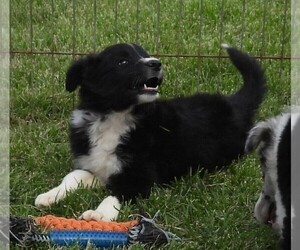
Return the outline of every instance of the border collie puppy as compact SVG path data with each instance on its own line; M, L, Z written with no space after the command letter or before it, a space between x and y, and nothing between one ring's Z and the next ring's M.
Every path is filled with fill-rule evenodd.
M282 237L282 249L290 249L291 243L291 113L285 113L276 117L263 122L258 123L250 132L246 144L245 152L250 152L257 149L260 160L264 184L260 196L255 206L254 213L255 218L261 223L266 224L270 224L275 231ZM300 120L293 115L296 120L293 124L292 128L298 123L298 128L300 125ZM294 130L292 129L292 135Z
M70 128L71 149L74 159L74 171L65 176L61 184L49 191L38 196L35 201L35 205L39 207L49 206L65 197L67 192L75 190L80 183L87 187L91 186L95 177L105 189L106 187L112 194L104 199L96 210L89 210L83 213L81 217L86 220L111 220L116 219L120 209L122 201L135 200L137 196L148 197L154 183L165 184L190 172L202 168L208 171L212 171L219 167L226 166L243 154L248 131L251 130L253 117L263 99L266 90L264 73L258 62L253 58L238 50L224 45L227 49L231 60L243 77L243 85L239 91L229 96L218 94L199 93L189 97L160 100L158 91L163 79L162 64L158 59L151 57L142 47L135 44L118 44L106 48L101 53L89 55L74 62L69 68L66 78L66 90L72 92L79 88L80 101L78 106L71 115Z

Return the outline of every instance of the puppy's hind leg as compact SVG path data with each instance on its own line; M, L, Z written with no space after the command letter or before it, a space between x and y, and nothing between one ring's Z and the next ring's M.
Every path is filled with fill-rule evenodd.
M35 200L35 206L40 207L48 207L57 202L65 198L67 192L72 192L79 188L78 187L82 185L84 187L90 187L94 184L96 180L95 176L91 173L87 171L83 170L74 170L64 177L60 185L52 189L45 193L39 194Z

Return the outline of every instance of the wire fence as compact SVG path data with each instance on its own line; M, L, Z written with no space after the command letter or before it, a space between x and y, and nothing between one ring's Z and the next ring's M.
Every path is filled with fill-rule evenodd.
M200 85L200 73L203 62L214 61L220 70L221 66L221 59L229 57L220 49L220 44L227 41L236 47L250 51L252 55L263 61L279 62L283 66L290 62L290 0L284 0L276 2L269 0L221 0L217 1L203 0L179 0L173 1L151 0L121 0L105 1L89 0L81 1L73 0L65 1L15 0L11 5L11 57L25 57L30 59L33 66L36 56L47 57L52 61L48 62L52 72L50 78L52 83L56 83L55 69L58 58L67 58L71 59L101 50L109 44L123 42L135 42L146 46L148 52L153 56L172 61L177 74L181 73L182 67L181 63L182 59L194 59L197 77L196 82ZM173 93L177 92L178 80L174 79ZM29 73L29 82L32 83L33 67ZM276 19L273 15L273 10L277 10L280 15ZM248 24L257 22L255 30ZM269 35L272 31L275 25L276 34ZM20 29L19 36L14 33L16 29ZM279 79L282 74L280 66ZM279 22L273 25L274 20Z
M289 31L287 31L289 23L290 15L289 17L290 8L288 0L284 0L282 7L283 18L281 27L277 27L281 46L280 52L275 55L265 53L266 27L269 0L262 0L260 6L263 10L261 18L261 34L260 41L256 41L260 44L260 50L259 54L255 55L258 58L276 60L291 60L289 53L284 53L289 50L289 42L287 38ZM13 55L58 55L56 56L64 55L79 56L88 54L92 51L76 51L76 38L77 20L80 18L76 14L77 9L76 0L69 1L72 7L72 39L71 51L60 51L56 50L53 42L51 47L50 50L37 50L33 48L34 40L33 29L34 12L33 14L34 0L30 0L28 3L29 15L29 49L23 50L13 46L13 49L9 52ZM155 29L155 51L151 54L159 57L204 58L226 58L227 56L220 53L214 54L204 54L200 52L201 42L202 37L201 28L203 24L202 13L201 13L205 0L197 0L198 4L196 12L199 14L198 23L199 28L197 36L198 38L197 44L198 48L198 53L177 53L165 53L160 50L161 44L160 45L161 29L160 25L161 13L161 0L156 0L155 3L156 22ZM98 0L93 0L90 10L93 16L92 25L93 29L92 36L92 50L95 51L98 49L97 38L97 21L98 17L97 8ZM178 6L177 14L178 20L178 29L175 30L177 43L175 47L180 48L180 44L182 40L181 31L182 22L185 17L183 13L184 0L178 0ZM141 0L135 0L135 33L131 39L138 43L140 42L139 32L140 28L140 18ZM119 5L122 0L114 0L114 25L113 34L115 43L120 42L118 25L120 21L119 18ZM243 48L245 24L247 18L246 17L247 4L246 0L240 0L242 15L239 42L239 48ZM219 16L219 43L223 43L224 31L224 5L227 0L220 0L220 6L219 13L214 14ZM51 0L51 16L54 15L55 5L55 1ZM52 29L52 37L55 41L55 33ZM53 23L53 27L55 27L55 23Z

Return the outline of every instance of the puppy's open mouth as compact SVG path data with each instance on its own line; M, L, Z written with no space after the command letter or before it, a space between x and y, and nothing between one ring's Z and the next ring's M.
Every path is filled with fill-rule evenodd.
M268 224L272 226L273 223L274 225L276 218L276 206L274 202L270 205L269 211L269 215L268 217L267 224Z
M148 79L144 85L140 87L138 91L141 96L143 94L154 95L158 93L159 83L159 78L155 77Z

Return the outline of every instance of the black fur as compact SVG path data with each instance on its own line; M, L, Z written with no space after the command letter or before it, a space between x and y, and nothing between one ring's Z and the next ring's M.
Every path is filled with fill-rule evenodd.
M291 248L291 120L289 120L284 129L281 136L281 139L278 146L277 161L278 187L280 191L283 204L287 212L286 216L284 219L284 226L282 230L282 236L283 240L282 249L286 250Z
M128 133L122 135L114 152L121 163L121 171L110 175L105 185L118 199L133 200L139 195L147 198L154 183L164 184L188 173L190 169L194 171L200 168L211 171L229 164L243 154L244 146L248 131L252 125L254 114L262 101L266 91L265 79L263 70L255 59L236 49L232 48L227 49L231 60L243 76L244 83L241 89L236 93L230 96L223 96L219 94L198 93L192 96L167 100L156 100L152 102L144 103L139 103L139 95L142 87L146 82L148 86L155 87L161 84L162 78L155 75L154 71L160 70L160 65L152 66L150 77L149 76L149 66L139 65L139 59L150 57L140 46L132 44L119 44L107 48L101 53L88 56L74 63L67 72L66 89L73 92L79 86L80 103L77 109L101 115L104 120L114 112L124 112L129 110L129 114L134 118L135 124ZM75 158L79 156L89 154L90 147L88 131L90 125L87 121L84 127L78 128L71 127L70 139L72 151ZM124 57L128 61L125 66L122 62Z

